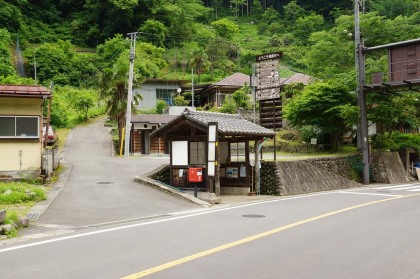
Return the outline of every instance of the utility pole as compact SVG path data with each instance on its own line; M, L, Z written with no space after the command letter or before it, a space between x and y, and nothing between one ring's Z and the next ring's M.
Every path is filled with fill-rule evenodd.
M194 107L194 68L191 69L192 83L192 87L191 91L192 95L192 107Z
M36 58L36 54L35 54L36 52L34 51L34 78L36 85L37 83L37 71Z
M256 81L255 74L255 68L256 66L253 62L252 67L251 83L250 81L252 93L253 105L253 122L255 125L256 121L256 92L255 87L256 89L255 79Z
M125 144L124 155L127 159L129 157L130 147L130 143L131 121L131 115L132 95L133 79L135 51L136 43L136 37L138 32L134 32L132 33L127 33L130 37L130 63L129 70L128 91L127 102L126 117L125 140Z
M358 98L357 98L360 111L359 118L359 122L357 132L358 143L358 148L362 153L363 175L363 184L365 185L369 184L369 145L368 124L367 117L366 96L366 92L364 91L365 79L365 66L364 47L363 43L361 39L360 30L360 7L363 6L363 0L354 0L355 36L355 51L356 73L358 86L357 90Z

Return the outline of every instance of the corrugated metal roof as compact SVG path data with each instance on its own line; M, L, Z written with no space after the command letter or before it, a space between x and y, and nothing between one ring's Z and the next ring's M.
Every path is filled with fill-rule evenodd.
M34 85L0 85L0 96L15 96L20 97L18 96L25 97L47 97L51 96L51 93L46 87Z

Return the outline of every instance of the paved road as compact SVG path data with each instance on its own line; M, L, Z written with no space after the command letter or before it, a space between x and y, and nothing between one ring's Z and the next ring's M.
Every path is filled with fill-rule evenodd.
M152 220L135 222L128 225L103 228L93 228L61 237L53 238L0 248L0 265L3 278L125 278L140 278L144 275L148 278L342 278L390 279L420 278L420 194L399 190L387 194L389 188L352 189L292 197L230 207L221 207L174 214Z
M153 157L140 157L124 158L111 156L111 142L108 128L104 127L102 121L92 125L75 128L70 135L69 142L65 156L65 160L71 164L72 168L65 186L47 209L40 217L37 223L41 225L57 225L74 227L87 226L130 219L142 218L200 207L195 204L176 198L152 188L133 181L134 177L153 170L161 165L169 162L169 158Z

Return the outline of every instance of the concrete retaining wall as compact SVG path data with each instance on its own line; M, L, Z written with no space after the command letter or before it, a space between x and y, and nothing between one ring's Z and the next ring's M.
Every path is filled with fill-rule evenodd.
M277 188L277 194L282 196L309 193L313 192L348 188L361 186L356 182L315 166L305 161L291 161L289 162L273 162L270 164L275 164L277 169L275 175L277 176L276 183L278 183Z
M263 162L261 173L261 194L290 195L308 193L320 191L342 189L356 187L361 185L357 182L361 180L361 159L357 156L347 156L343 157L335 157L312 159L299 161L279 162ZM373 154L371 168L371 182L376 183L405 183L409 181L401 160L397 152L378 152Z
M374 182L381 183L388 183L392 184L401 183L405 183L409 181L409 179L398 152L375 152L372 157L372 162L371 166L373 175Z

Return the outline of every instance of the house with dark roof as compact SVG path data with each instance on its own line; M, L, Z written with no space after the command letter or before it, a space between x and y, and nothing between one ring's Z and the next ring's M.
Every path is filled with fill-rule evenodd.
M265 138L271 138L275 136L275 132L243 119L238 115L207 112L194 112L186 110L183 114L170 121L165 125L150 134L151 138L162 138L169 142L170 154L170 182L171 186L183 189L191 189L193 185L204 191L217 194L247 194L255 192L259 177L259 151L258 144ZM200 182L191 184L189 174L190 168L200 169L204 179ZM253 160L250 159L250 142L254 144ZM254 162L255 168L250 165Z
M14 85L0 85L0 175L13 176L36 176L40 175L42 166L43 142L42 138L43 116L42 111L45 98L51 100L51 93L46 87L31 85L32 86Z
M227 95L231 94L246 85L250 86L251 77L242 73L234 73L233 75L229 76L222 80L212 84L209 84L201 88L195 89L200 96L200 101L201 105L208 104L212 106L220 107L225 99Z
M241 73L234 73L233 75L229 76L222 80L215 83L209 84L200 84L194 86L194 91L196 95L199 95L200 103L197 105L203 106L207 105L211 106L220 107L223 103L226 97L227 96L247 85L248 86L252 85L251 80L251 76ZM297 73L292 76L287 78L280 78L281 86L294 83L301 83L306 85L313 81L313 77L301 73ZM192 89L184 86L182 89L184 91L189 91Z

